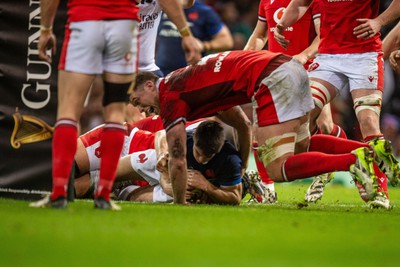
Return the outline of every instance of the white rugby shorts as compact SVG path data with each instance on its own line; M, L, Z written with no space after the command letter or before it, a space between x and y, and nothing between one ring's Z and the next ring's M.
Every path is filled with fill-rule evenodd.
M328 82L334 86L340 93L344 90L373 89L383 90L383 85L384 73L382 53L378 52L367 52L369 53L346 54L318 54L309 68L309 78L317 78Z
M105 72L120 74L128 74L135 73L137 69L137 54L138 46L137 42L138 28L138 22L134 20L111 20L103 21L91 21L71 22L66 31L60 62L59 69L86 74L101 74Z

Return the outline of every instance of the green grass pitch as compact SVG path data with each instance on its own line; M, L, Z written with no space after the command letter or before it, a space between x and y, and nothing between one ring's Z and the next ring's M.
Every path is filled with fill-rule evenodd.
M301 205L308 184L302 183L291 184L276 184L279 200L276 205L251 205L244 203L237 207L196 205L188 206L179 206L168 204L155 204L121 203L123 210L119 212L94 210L92 201L76 201L70 204L67 210L35 209L28 207L28 202L0 198L0 266L184 266L242 266L400 266L400 189L389 188L393 210L370 210L361 200L355 187L332 185L328 186L322 200L316 204L305 206Z

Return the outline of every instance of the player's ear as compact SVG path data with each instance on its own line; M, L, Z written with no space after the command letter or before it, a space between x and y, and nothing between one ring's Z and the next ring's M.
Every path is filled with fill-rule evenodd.
M149 88L150 90L154 90L155 86L154 82L151 80L147 80L145 83L145 87Z

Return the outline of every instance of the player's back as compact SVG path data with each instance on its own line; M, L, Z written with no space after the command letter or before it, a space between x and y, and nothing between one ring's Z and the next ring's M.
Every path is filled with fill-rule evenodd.
M180 69L171 73L161 80L159 88L159 98L162 102L160 106L160 114L166 129L177 119L183 117L189 120L215 115L216 112L228 109L234 106L249 103L261 80L268 76L272 70L268 68L270 61L283 54L263 50L259 51L239 51L228 51L210 55L201 59L196 65Z

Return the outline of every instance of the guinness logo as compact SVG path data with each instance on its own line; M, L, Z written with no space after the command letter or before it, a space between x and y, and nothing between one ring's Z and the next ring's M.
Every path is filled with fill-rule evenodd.
M10 143L13 148L18 149L20 148L22 144L32 143L46 140L52 138L52 134L54 130L54 128L50 126L45 122L37 117L26 115L21 115L17 108L15 113L13 114L14 122L15 122L13 131L11 137Z

